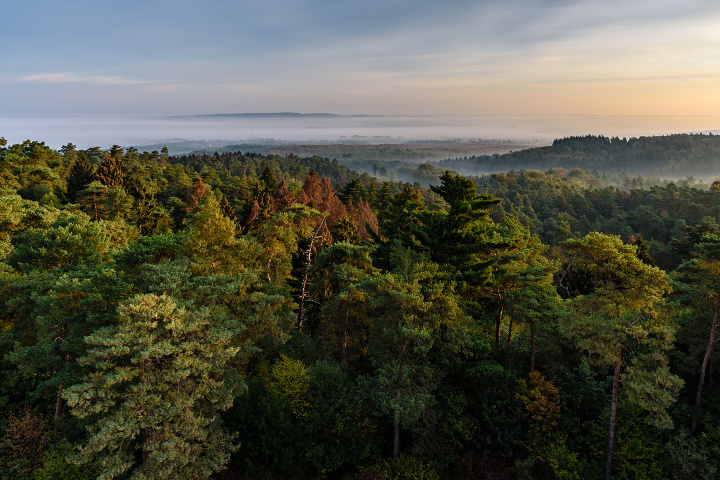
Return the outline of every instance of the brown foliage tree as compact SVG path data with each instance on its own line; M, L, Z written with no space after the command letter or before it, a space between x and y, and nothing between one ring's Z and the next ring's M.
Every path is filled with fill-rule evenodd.
M359 237L363 240L368 240L370 237L370 229L373 233L377 234L379 227L378 221L375 215L372 211L368 203L361 199L360 198L355 206L352 201L349 201L347 208L348 213L355 223Z
M192 188L187 194L185 198L185 204L184 209L186 214L189 214L200 202L208 193L208 189L202 180L202 178L198 176L195 180Z
M296 203L296 198L294 194L288 190L286 183L284 178L282 178L275 191L271 196L271 200L276 212L281 210L286 207L288 207L294 203Z
M98 168L95 175L97 179L105 185L110 188L118 186L123 186L125 174L125 167L122 159L116 156L112 156L107 154L103 162Z

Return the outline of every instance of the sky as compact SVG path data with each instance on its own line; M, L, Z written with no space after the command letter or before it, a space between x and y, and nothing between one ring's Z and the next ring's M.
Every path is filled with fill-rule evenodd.
M317 0L28 0L2 2L3 25L0 29L0 114L88 113L119 114L199 114L253 112L330 112L339 114L414 115L700 115L720 117L720 1L714 0Z

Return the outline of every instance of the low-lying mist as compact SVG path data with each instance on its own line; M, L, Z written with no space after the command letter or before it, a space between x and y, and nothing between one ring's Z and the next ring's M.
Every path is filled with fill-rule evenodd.
M359 116L279 114L256 114L188 116L68 115L28 115L0 116L0 134L11 143L18 143L27 139L41 141L55 149L70 142L81 148L98 147L107 148L112 145L131 146L175 144L185 141L202 141L208 150L230 144L258 143L279 145L297 143L334 143L387 144L426 140L445 141L508 141L531 146L548 145L556 138L586 134L627 137L692 132L720 132L720 116L608 116L574 115L382 116Z

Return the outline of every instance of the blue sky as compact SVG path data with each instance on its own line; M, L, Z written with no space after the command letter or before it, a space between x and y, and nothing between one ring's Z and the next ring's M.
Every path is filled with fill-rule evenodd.
M510 114L720 115L720 3L716 0L607 0L603 1L521 0L487 1L437 0L264 0L260 1L114 0L76 1L25 0L4 2L0 46L0 113L144 113L177 114L286 111L354 114Z

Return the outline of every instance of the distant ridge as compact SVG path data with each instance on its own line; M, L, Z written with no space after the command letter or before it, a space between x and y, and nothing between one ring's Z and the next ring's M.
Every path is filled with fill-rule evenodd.
M372 115L343 115L328 113L307 113L285 112L273 112L269 113L230 113L210 114L188 115L175 115L168 118L302 118L323 118L346 117L367 117Z

